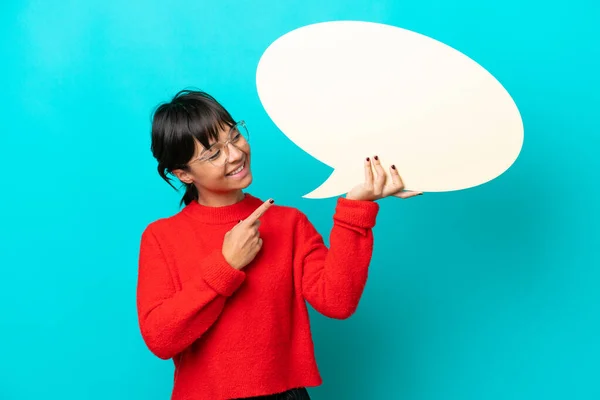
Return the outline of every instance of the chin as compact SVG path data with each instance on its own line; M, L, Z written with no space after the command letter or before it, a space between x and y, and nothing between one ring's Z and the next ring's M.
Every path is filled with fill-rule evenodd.
M253 179L252 172L250 166L250 161L251 160L247 159L244 164L242 170L234 175L225 175L225 184L228 188L233 189L243 189L247 187L252 183Z
M245 189L250 186L253 181L253 178L251 173L241 182L240 182L242 185L241 189Z
M223 188L223 190L227 191L245 189L250 186L253 181L253 177L251 173L249 173L242 179L240 179L232 182L232 181L226 183L226 184Z

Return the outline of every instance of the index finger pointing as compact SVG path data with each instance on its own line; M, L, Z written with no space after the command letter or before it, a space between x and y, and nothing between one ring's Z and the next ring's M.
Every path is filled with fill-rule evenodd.
M252 224L256 221L271 207L274 202L273 198L266 201L260 206L248 217L245 220L248 224Z

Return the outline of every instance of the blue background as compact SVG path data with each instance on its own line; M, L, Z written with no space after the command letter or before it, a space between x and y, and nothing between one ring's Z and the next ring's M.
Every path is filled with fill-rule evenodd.
M510 91L522 114L526 135L521 155L509 171L486 185L454 193L429 194L412 200L384 199L379 217L370 279L358 312L347 321L331 321L311 311L317 355L325 384L310 391L314 399L600 399L600 286L598 157L600 88L599 7L596 1L551 2L538 0L372 1L128 1L8 1L0 5L0 119L3 178L0 201L0 344L0 399L166 399L170 395L172 363L155 358L144 346L138 330L134 303L139 236L148 222L176 212L180 196L159 179L149 148L150 114L154 107L183 87L194 86L211 92L251 128L255 179L250 192L303 210L327 239L336 199L308 200L300 197L319 185L332 171L292 144L271 122L258 100L254 72L263 50L282 34L308 23L345 19L383 22L420 32L462 51L492 73Z

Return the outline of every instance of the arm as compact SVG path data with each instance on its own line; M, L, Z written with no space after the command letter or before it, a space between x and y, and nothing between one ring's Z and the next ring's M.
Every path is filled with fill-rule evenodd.
M176 290L165 258L158 242L151 229L147 229L142 236L139 259L137 294L138 319L142 336L149 349L162 360L172 358L202 336L217 319L223 309L226 299L233 294L245 279L245 273L237 270L228 265L221 253L217 251L198 261L197 273L189 284L180 291Z
M326 247L321 236L304 214L300 214L300 220L297 225L296 238L299 248L298 256L302 266L302 289L304 298L319 312L327 317L341 319L350 317L355 311L363 292L366 281L373 248L373 229L379 208L377 203L369 201L362 201L339 198L334 216L334 224L330 234L330 249Z
M386 187L386 174L377 155L373 161L367 157L364 163L365 181L352 189L344 199L339 197L330 238L330 250L326 248L321 237L305 216L301 215L300 221L297 226L297 236L300 260L303 269L302 284L304 297L318 312L333 318L348 318L356 310L366 282L373 246L373 229L379 207L374 201L391 195L406 199L422 194L422 192L404 191L404 184L394 164L390 166L392 183ZM374 166L376 174L372 173Z

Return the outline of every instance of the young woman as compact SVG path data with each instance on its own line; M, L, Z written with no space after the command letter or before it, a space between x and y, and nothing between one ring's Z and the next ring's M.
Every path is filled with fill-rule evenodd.
M151 149L158 162L158 174L170 184L172 174L187 187L181 203L186 206L175 215L157 220L148 225L141 237L137 299L140 330L146 345L158 358L173 359L175 366L172 399L233 399L257 397L263 399L309 399L306 387L320 385L321 379L315 359L306 301L325 316L340 319L351 317L357 307L365 284L373 246L373 231L378 211L377 199L393 195L406 199L421 193L403 191L403 183L395 167L391 167L392 184L384 188L386 176L377 156L364 159L365 180L337 201L328 250L322 238L304 214L297 209L274 204L273 198L264 201L242 191L252 182L249 136L244 121L237 121L210 95L197 91L181 91L168 103L161 105L153 116Z

